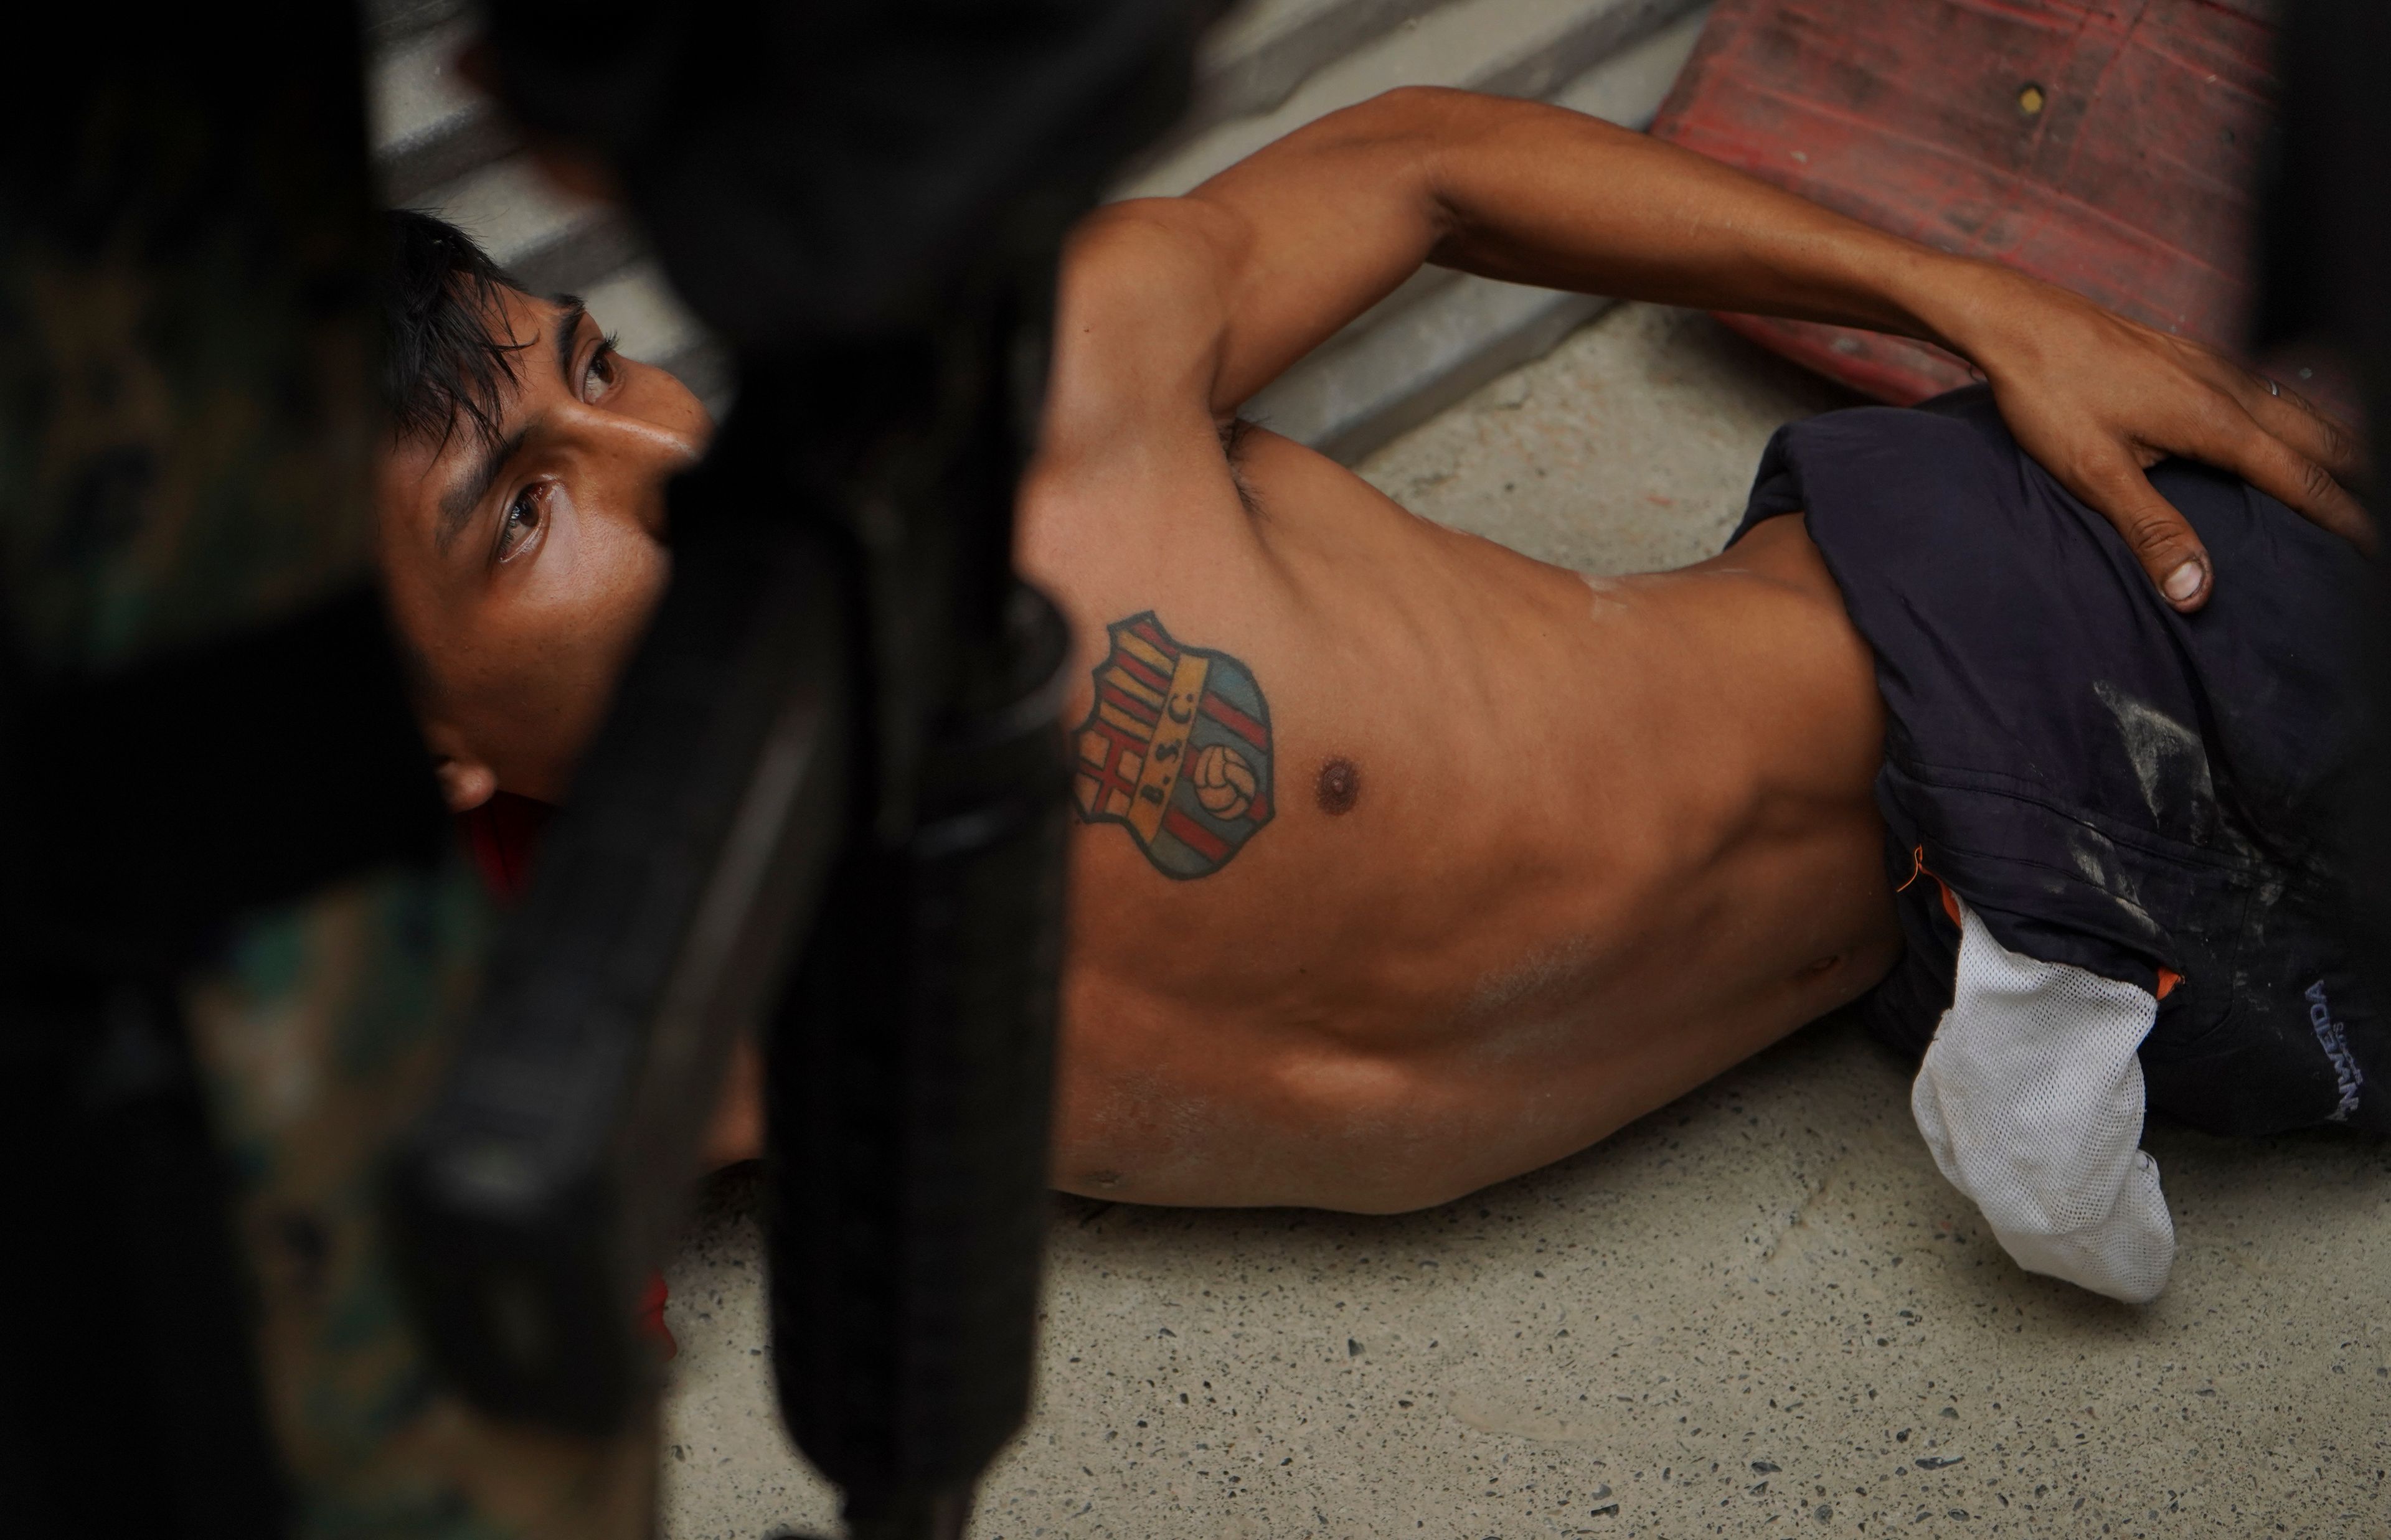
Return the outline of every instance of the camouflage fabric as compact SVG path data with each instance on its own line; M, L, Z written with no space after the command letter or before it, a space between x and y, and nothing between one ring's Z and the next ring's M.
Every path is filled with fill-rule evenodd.
M353 15L337 6L193 19L221 58L177 56L169 36L144 58L80 51L71 87L37 85L18 104L0 187L0 605L20 680L66 682L280 617L371 576L370 467L377 420L370 375L369 212ZM400 1307L380 1229L376 1180L382 1149L420 1107L444 1056L446 1026L472 988L491 918L473 875L458 860L436 871L385 871L239 922L186 994L219 1144L233 1162L237 1223L253 1275L268 1400L304 1536L601 1537L649 1534L654 1468L651 1431L600 1444L492 1426L436 1387ZM258 767L259 796L272 796L271 765Z
M447 1540L646 1534L655 1473L649 1429L603 1444L490 1424L433 1383L400 1308L380 1225L376 1182L381 1152L424 1101L443 1059L442 1022L468 998L489 916L474 878L459 863L437 875L391 874L361 879L304 905L246 923L220 969L195 982L188 999L197 1049L214 1090L220 1136L239 1174L241 1240L256 1269L270 1413L298 1489L303 1536L436 1536Z
M52 205L58 218L8 220L0 275L0 558L20 659L37 675L69 675L119 666L147 652L283 615L368 575L372 553L368 472L375 421L360 142L355 209L342 208L327 157L342 147L265 112L230 145L210 145L216 124L172 99L137 102L130 86L101 93L45 186L19 191ZM250 180L227 173L222 155L283 155L304 163Z

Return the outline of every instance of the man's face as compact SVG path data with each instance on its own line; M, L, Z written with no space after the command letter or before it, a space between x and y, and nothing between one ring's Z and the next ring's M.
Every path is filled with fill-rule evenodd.
M505 313L493 333L530 344L512 354L516 380L504 396L494 446L462 425L441 445L408 441L391 447L379 468L377 496L381 554L395 622L426 674L421 711L444 792L453 809L472 808L500 789L549 802L561 801L576 761L595 732L668 573L664 496L666 481L698 456L713 426L698 400L669 373L618 357L581 308L504 291Z

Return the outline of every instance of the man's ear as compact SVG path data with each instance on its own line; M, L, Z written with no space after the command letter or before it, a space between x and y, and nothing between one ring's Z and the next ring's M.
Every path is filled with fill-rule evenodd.
M434 761L434 774L448 809L453 813L468 812L489 801L497 789L496 774L480 762L441 757Z
M445 802L452 813L465 813L486 802L498 789L496 772L464 745L461 737L445 724L434 721L424 724L425 738L433 757L434 774Z

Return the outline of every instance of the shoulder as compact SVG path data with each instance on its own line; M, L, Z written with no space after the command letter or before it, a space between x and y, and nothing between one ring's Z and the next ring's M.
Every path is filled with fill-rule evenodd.
M1249 245L1252 232L1244 213L1226 202L1193 196L1131 199L1103 206L1079 221L1065 244L1061 279L1066 295L1075 291L1105 297L1180 284L1217 287L1218 270L1233 264Z
M1082 220L1066 244L1059 275L1052 366L1042 436L1048 453L1067 455L1118 441L1121 433L1156 418L1208 417L1211 389L1230 314L1233 277L1250 238L1239 213L1191 199L1146 199L1111 205Z
M1185 199L1150 199L1110 205L1081 221L1067 244L1060 274L1051 366L1038 452L1022 485L1018 554L1027 570L1057 590L1076 594L1129 572L1143 572L1166 546L1209 541L1245 529L1240 494L1210 403L1228 307L1226 270L1239 259L1241 221L1234 214Z
M1145 352L1161 346L1211 350L1229 317L1234 277L1254 243L1249 219L1234 208L1193 197L1143 199L1109 205L1082 219L1065 245L1058 278L1058 353L1089 339L1112 351Z

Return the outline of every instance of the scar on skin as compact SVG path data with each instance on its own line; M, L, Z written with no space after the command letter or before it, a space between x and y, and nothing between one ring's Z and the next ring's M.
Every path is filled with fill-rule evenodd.
M1605 604L1617 604L1622 602L1622 594L1625 585L1615 579L1579 572L1580 579L1586 586L1594 600L1593 608L1597 613Z
M1357 766L1351 761L1342 757L1332 757L1322 765L1316 783L1316 802L1323 812L1334 815L1349 813L1356 804L1361 792L1361 776Z

